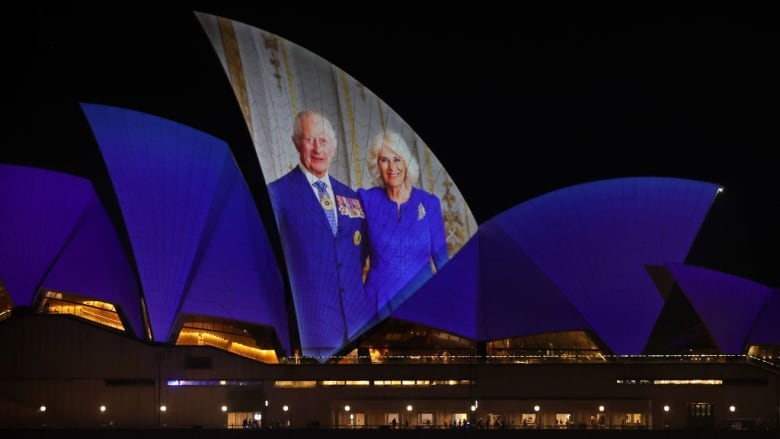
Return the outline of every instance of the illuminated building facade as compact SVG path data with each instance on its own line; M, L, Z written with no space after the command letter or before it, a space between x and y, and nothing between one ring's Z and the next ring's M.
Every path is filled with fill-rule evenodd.
M243 427L400 428L715 428L736 423L778 429L779 289L684 263L698 231L721 188L715 183L663 177L616 178L563 188L524 202L479 225L441 163L397 114L337 67L274 35L223 18L197 14L235 90L267 184L297 165L298 158L290 140L295 113L310 107L331 117L339 144L331 173L355 188L368 186L365 146L374 132L389 129L403 133L421 167L420 186L441 200L450 262L363 321L353 322L360 330L342 339L327 322L315 325L301 318L299 310L339 304L327 291L309 303L286 268L283 232L272 229L272 212L260 212L227 144L201 131L156 116L100 104L81 103L109 171L120 216L110 217L88 179L52 171L0 164L0 283L0 340L7 355L0 368L5 384L0 390L1 424L11 426Z

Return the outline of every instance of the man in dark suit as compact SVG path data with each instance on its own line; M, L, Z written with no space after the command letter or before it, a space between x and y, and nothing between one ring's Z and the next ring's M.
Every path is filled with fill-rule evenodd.
M292 140L300 156L300 163L296 168L269 184L268 188L283 246L297 318L302 351L305 356L320 357L322 361L345 345L371 317L372 307L364 295L362 272L365 259L364 246L365 216L356 192L329 174L328 170L337 147L337 138L329 120L319 113L305 109L297 115L294 122Z

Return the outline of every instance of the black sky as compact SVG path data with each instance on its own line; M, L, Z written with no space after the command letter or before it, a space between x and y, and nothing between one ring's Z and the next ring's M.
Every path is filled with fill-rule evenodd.
M104 5L36 7L20 25L7 59L12 73L3 107L11 117L0 161L50 168L91 178L110 211L116 209L106 171L79 102L92 102L134 109L177 121L227 141L260 204L267 202L259 165L228 82L206 36L194 16L194 10L225 16L270 31L311 51L343 69L390 105L425 141L447 169L480 223L525 200L577 183L622 176L672 176L717 182L725 187L705 221L688 261L780 288L780 180L777 155L780 108L780 69L776 60L780 35L771 15L739 16L662 16L643 14L558 13L504 9L487 11L451 10L446 14L391 7L347 10L334 4L275 6L252 1L240 6L198 1L184 6L156 6L142 2L108 2Z

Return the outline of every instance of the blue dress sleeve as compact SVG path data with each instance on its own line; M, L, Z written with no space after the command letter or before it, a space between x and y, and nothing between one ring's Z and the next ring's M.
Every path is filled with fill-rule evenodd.
M441 203L437 196L431 194L428 203L430 213L428 223L431 236L431 255L437 271L442 268L449 259L444 222L441 207Z

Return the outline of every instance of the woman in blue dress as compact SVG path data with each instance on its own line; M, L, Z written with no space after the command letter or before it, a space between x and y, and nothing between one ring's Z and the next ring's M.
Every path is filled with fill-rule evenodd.
M397 132L385 131L375 136L369 147L367 162L369 171L373 178L374 187L357 190L364 209L367 226L367 241L369 256L365 287L366 296L375 301L380 318L384 318L412 294L449 260L440 200L433 194L414 186L419 177L419 166L403 138Z

